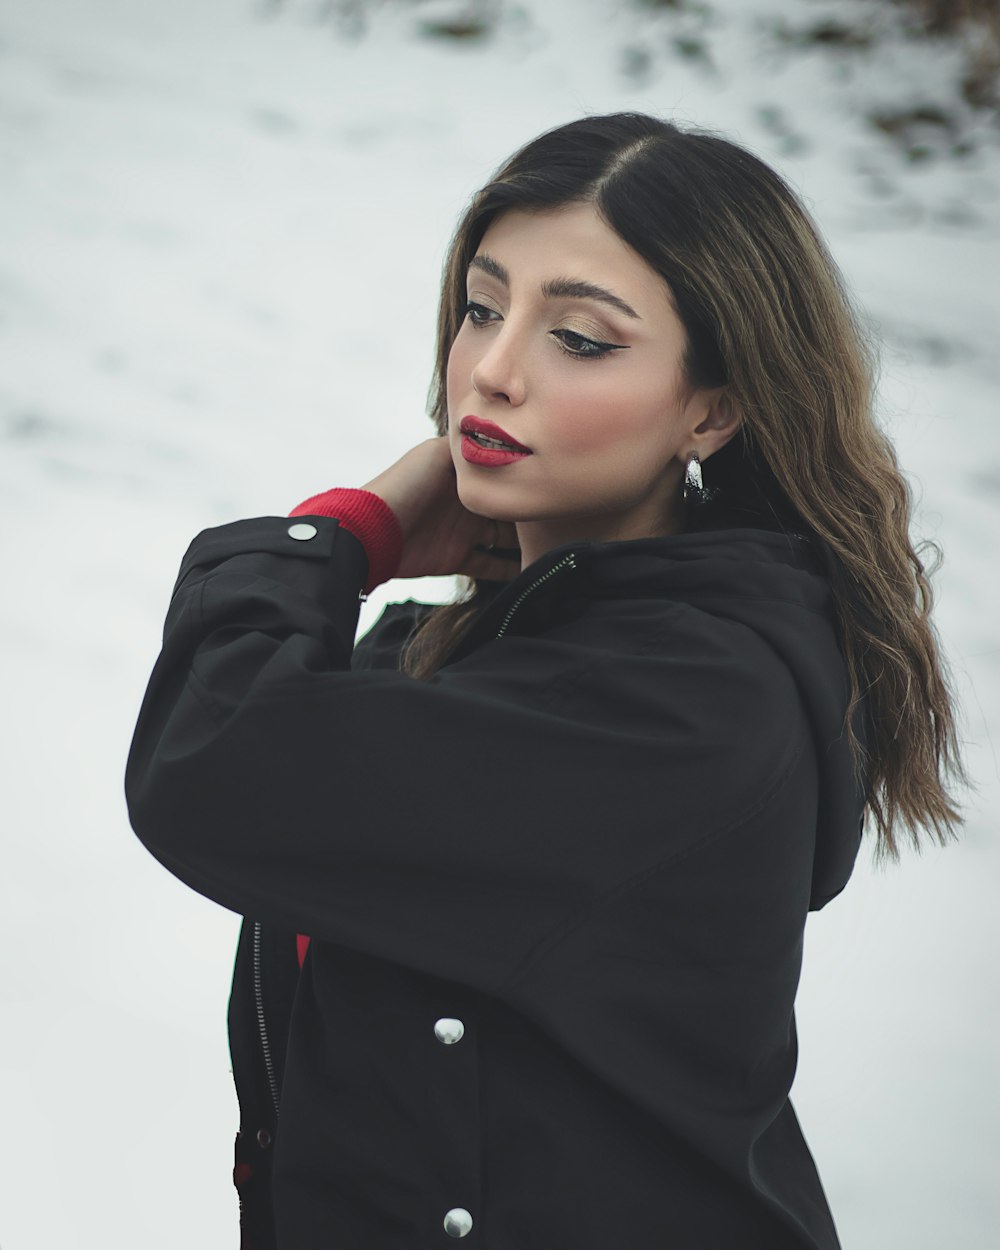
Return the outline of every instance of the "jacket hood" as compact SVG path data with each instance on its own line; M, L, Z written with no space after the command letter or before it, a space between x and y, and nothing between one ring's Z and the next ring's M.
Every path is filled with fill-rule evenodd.
M699 532L619 542L576 542L557 547L520 572L510 583L479 582L478 597L484 604L474 624L446 661L450 664L498 634L536 633L569 614L585 610L587 600L645 598L681 601L699 611L746 625L769 644L793 674L812 728L821 781L810 909L819 909L845 887L857 858L866 797L864 779L858 772L843 724L850 694L846 664L838 642L835 606L825 571L831 557L814 538L751 528ZM859 708L853 727L863 745L863 714Z

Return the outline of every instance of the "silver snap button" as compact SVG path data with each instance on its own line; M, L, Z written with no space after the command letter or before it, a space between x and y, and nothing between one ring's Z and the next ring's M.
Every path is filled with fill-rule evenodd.
M266 1149L270 1146L272 1138L270 1133L265 1129L260 1129L256 1135L257 1143L261 1149Z
M461 1020L453 1018L441 1018L434 1024L434 1032L438 1041L446 1045L454 1044L461 1040L464 1035L464 1025Z
M450 1237L457 1238L465 1237L471 1231L473 1224L472 1215L464 1208L455 1208L447 1211L443 1222L445 1231Z
M317 527L310 523L298 523L291 525L288 529L288 536L297 541L305 541L313 539L317 535L318 531Z

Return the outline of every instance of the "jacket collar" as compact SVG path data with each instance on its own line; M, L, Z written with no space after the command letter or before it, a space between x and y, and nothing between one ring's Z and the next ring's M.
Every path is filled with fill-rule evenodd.
M446 662L451 664L493 638L536 630L541 621L559 612L561 606L581 598L700 598L710 595L806 599L813 609L829 610L829 591L822 575L823 557L815 541L803 535L748 528L733 528L613 542L580 541L559 545L532 563L509 582L478 581L477 597L482 604L478 617Z

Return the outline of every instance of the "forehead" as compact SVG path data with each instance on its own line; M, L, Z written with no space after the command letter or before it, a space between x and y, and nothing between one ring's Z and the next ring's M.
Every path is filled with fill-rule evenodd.
M496 259L509 274L512 293L520 290L526 293L553 279L575 279L601 285L621 296L644 316L673 308L669 290L663 278L602 219L592 204L580 203L539 211L513 209L503 212L488 226L475 255ZM481 277L481 271L473 268L469 276Z

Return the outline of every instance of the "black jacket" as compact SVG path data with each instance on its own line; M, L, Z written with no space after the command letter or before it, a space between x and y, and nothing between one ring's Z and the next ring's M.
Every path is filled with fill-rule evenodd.
M187 551L170 607L163 645L136 728L125 781L132 822L142 842L181 881L245 917L229 1014L242 1122L238 1151L246 1244L254 1250L432 1250L459 1240L481 1250L831 1250L839 1244L819 1180L787 1096L797 1061L793 1010L806 915L842 890L855 861L863 802L842 728L848 688L821 563L809 541L754 529L559 547L495 590L470 632L429 682L398 672L398 650L424 605L393 605L351 654L367 563L362 545L333 519L314 518L316 537L297 542L284 519L260 518L204 531ZM294 933L313 938L300 976Z

